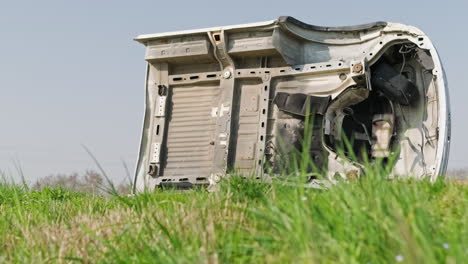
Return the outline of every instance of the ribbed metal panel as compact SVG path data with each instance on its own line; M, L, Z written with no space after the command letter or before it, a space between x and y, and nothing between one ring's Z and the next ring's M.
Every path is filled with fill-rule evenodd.
M220 94L220 88L215 83L196 86L176 86L172 87L172 105L171 118L168 125L167 144L167 161L164 176L170 176L199 175L208 176L211 171L213 156L213 146L209 143L215 140L215 134L216 117L212 117L212 107L217 106Z
M259 121L259 96L262 86L258 80L242 80L244 81L239 81L236 88L241 90L241 98L237 98L240 100L239 119L236 158L236 168L242 173L249 174L253 172L256 166L256 147L258 143Z

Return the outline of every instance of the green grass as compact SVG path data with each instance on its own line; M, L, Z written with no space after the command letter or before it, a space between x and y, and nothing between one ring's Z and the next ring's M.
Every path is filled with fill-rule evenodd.
M365 177L349 183L343 182L328 190L319 190L287 186L280 183L266 184L234 177L222 183L220 191L214 193L198 190L181 192L168 190L128 197L111 196L104 197L47 188L41 191L31 191L24 187L3 184L0 188L0 262L23 263L133 263L137 262L146 263L396 263L403 257L402 263L464 263L468 257L468 186L441 180L433 184L425 181L384 180L378 173L370 173Z

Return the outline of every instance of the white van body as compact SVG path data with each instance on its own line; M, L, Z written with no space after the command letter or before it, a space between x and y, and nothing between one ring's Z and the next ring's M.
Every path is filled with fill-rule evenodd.
M213 184L233 172L260 177L273 177L284 173L282 167L297 150L310 156L310 169L331 180L338 175L347 178L361 174L364 160L384 160L396 156L391 176L435 179L446 172L450 139L450 117L448 91L444 71L435 47L424 33L415 27L396 23L378 22L364 25L343 27L324 27L309 25L290 17L281 17L276 20L258 23L138 36L135 40L145 45L147 68L145 83L145 114L139 154L135 175L135 190L139 192L161 186L188 187ZM339 149L351 141L351 150L341 153ZM302 145L307 137L307 146Z

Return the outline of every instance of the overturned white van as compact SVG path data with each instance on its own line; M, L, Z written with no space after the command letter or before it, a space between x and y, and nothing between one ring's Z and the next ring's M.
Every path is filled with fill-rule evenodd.
M447 85L443 69L435 48L427 36L415 27L394 23L379 22L356 26L336 27L323 27L306 24L291 17L281 17L276 20L258 23L137 36L136 40L146 46L147 71L145 85L146 93L145 116L135 176L136 192L163 186L190 187L196 185L214 184L233 171L237 173L273 177L279 173L283 162L295 151L306 151L317 170L325 177L350 177L360 173L359 157L369 160L387 158L391 155L397 155L391 175L435 179L446 172L450 138L450 117ZM357 160L337 153L345 138L352 142L352 152L359 153ZM304 135L305 124L308 117L312 122L312 134ZM309 136L307 148L303 146L304 136Z

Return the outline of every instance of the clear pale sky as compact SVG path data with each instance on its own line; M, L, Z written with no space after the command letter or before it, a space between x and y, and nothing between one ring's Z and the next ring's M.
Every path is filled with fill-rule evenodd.
M282 15L293 16L307 23L326 26L336 26L358 24L381 20L409 24L419 27L429 36L436 46L442 59L448 78L453 116L452 139L449 168L468 168L468 94L466 66L468 59L468 1L338 1L137 1L98 1L0 0L0 170L19 180L18 166L22 169L27 180L31 182L38 178L57 173L81 172L97 168L81 145L84 144L93 152L109 175L117 181L125 177L124 161L132 172L137 155L143 113L145 64L143 46L133 41L133 37L145 33L153 33L272 20Z

